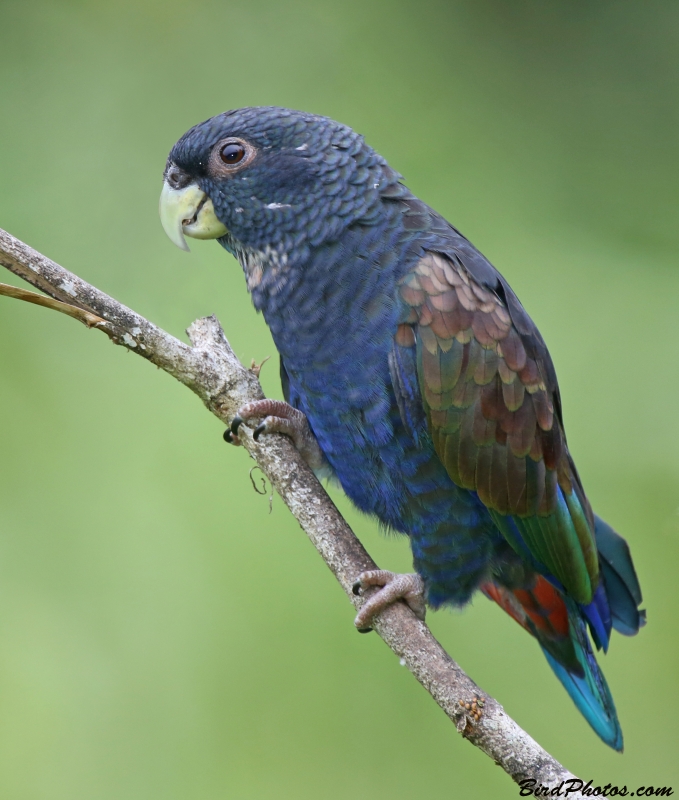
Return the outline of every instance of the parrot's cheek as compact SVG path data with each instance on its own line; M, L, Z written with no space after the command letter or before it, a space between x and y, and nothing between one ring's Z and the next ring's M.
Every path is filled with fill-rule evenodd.
M212 239L224 236L228 230L216 217L213 204L206 194L194 183L188 185L180 189L176 189L164 182L160 198L159 208L161 223L170 240L181 249L188 251L189 248L185 240L185 236L198 239Z

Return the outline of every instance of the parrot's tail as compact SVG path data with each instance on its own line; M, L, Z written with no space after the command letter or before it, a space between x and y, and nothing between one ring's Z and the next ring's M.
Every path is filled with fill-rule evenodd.
M596 538L599 555L601 578L592 602L586 606L575 603L543 575L534 572L521 587L509 588L501 583L487 582L480 588L537 639L550 665L580 711L603 741L618 751L623 750L623 737L611 693L594 656L588 631L597 647L606 651L612 627L626 635L633 635L645 622L645 613L637 608L642 596L626 542L602 520L596 516Z
M482 591L499 605L528 631L537 638L550 665L580 711L604 742L617 750L622 750L623 739L613 700L606 682L594 656L580 608L567 598L541 575L535 575L531 587L511 589L495 583L487 583L482 586Z

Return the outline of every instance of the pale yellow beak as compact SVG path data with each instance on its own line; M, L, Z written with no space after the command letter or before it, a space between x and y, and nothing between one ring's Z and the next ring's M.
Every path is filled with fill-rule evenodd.
M162 225L167 235L174 244L182 250L190 251L184 237L187 236L198 239L208 239L219 238L227 233L226 227L217 219L212 202L202 190L194 183L190 184L182 189L174 189L165 181L160 195L159 212Z

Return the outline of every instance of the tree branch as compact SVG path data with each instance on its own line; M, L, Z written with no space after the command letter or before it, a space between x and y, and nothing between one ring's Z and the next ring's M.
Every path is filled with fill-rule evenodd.
M234 354L215 316L196 320L187 330L192 346L188 346L139 315L0 229L0 264L50 296L45 297L11 287L0 292L63 312L105 332L114 343L125 347L157 365L196 393L212 413L228 426L242 404L264 397L255 373L243 367ZM484 693L447 654L424 623L402 602L386 609L374 622L374 629L436 701L463 736L489 756L517 782L530 779L551 788L566 780L574 790L583 785L526 733L504 711L496 701ZM377 567L286 436L272 435L257 443L243 425L238 436L300 524L357 609L366 599L352 595L352 585L358 573ZM481 701L475 708L482 713L479 720L467 705L476 698ZM568 797L583 797L575 790Z

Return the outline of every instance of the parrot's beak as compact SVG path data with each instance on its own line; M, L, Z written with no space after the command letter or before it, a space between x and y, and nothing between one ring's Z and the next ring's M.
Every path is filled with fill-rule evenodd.
M182 250L190 251L185 239L185 235L197 239L208 239L219 238L227 233L227 229L216 217L212 201L206 195L194 182L180 189L175 189L165 180L161 193L159 207L160 218L164 230L172 242Z

